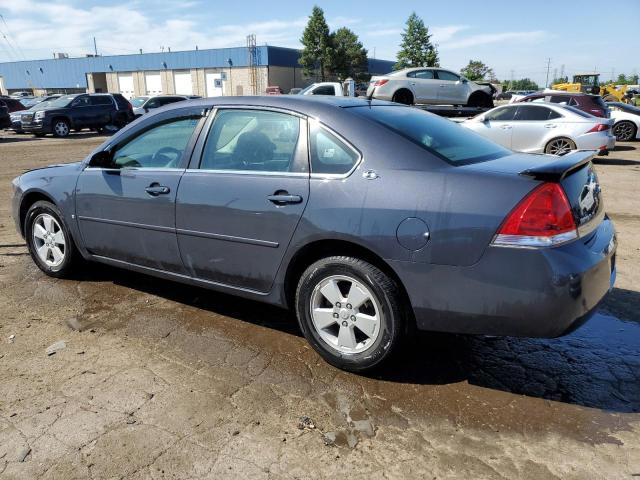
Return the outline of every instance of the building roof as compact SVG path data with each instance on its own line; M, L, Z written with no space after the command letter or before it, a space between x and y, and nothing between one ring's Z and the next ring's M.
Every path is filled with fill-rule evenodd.
M249 56L247 47L228 48L119 55L33 60L0 63L0 75L3 79L5 88L9 89L32 88L87 88L86 74L93 72L115 72L177 70L195 68L228 68L230 64L234 67L246 67L249 63ZM255 58L257 66L269 66L298 67L299 50L288 48L269 46L257 46ZM369 70L373 73L386 73L392 69L393 62L374 59L369 59Z

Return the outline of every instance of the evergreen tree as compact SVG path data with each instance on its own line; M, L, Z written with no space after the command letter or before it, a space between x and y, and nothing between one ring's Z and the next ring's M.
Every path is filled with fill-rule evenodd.
M402 37L401 49L397 56L397 62L393 68L400 69L415 67L435 67L439 66L439 60L436 47L431 42L431 36L428 29L421 18L420 19L415 12L411 14L406 23L406 27Z
M470 60L466 67L463 68L460 72L463 76L469 80L473 81L485 79L492 80L496 77L492 69L482 62L478 60Z
M319 6L314 6L311 15L303 33L301 40L303 47L299 60L306 74L310 76L317 74L323 82L326 78L327 68L330 64L332 55L330 31L325 19L323 10Z
M354 32L344 27L339 29L331 35L331 39L333 54L330 66L331 73L339 78L344 79L348 77L352 77L356 80L362 80L368 70L367 51L363 46Z

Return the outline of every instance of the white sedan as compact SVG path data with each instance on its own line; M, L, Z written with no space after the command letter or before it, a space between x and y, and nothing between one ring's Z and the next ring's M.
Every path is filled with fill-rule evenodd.
M620 102L608 102L607 105L610 109L611 113L611 117L614 121L613 132L618 141L630 141L634 139L640 139L640 108Z
M492 92L491 87L477 84L451 71L440 68L422 67L401 70L382 76L375 76L371 78L366 95L376 99L391 101L404 104L431 104L454 105L465 105L473 107L493 107Z
M512 104L501 106L461 123L462 125L499 144L512 150L529 153L544 153L558 155L563 155L572 150L595 150L601 155L605 155L615 147L615 137L612 132L613 119L596 117L572 107L549 103L527 103L525 104Z

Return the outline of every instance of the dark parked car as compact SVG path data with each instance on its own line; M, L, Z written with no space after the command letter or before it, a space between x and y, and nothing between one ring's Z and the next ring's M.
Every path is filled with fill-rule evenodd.
M7 97L0 97L0 106L4 106L8 108L9 113L12 113L16 111L25 110L25 106L18 100L13 98Z
M582 93L565 92L553 93L546 93L542 92L526 96L515 102L526 102L543 101L568 105L588 113L595 116L606 118L610 118L610 113L609 109L604 101L600 96Z
M78 131L86 128L95 129L99 131L107 127L115 129L123 127L133 119L132 105L120 94L74 94L63 96L41 107L37 106L35 110L30 110L21 116L22 129L26 132L40 136L50 133L57 137L67 137L72 129Z
M30 111L34 111L38 109L41 109L53 101L62 96L63 95L55 94L55 95L40 97L37 98L37 102L29 106L25 105L26 109L13 112L10 114L11 118L11 126L8 128L17 133L24 133L22 126L22 115Z
M11 126L11 121L10 114L7 107L3 105L0 105L0 129L4 129L7 128Z
M133 113L135 118L139 117L153 109L161 107L168 104L186 100L192 97L181 95L159 95L157 96L142 96L131 99L131 103L133 107Z
M516 154L450 121L408 106L359 99L277 96L214 98L172 105L143 117L109 139L84 161L30 171L13 180L13 216L36 265L49 276L66 277L83 258L295 309L301 329L312 346L331 364L356 372L377 366L390 355L412 329L482 334L555 337L585 322L614 283L616 242L613 224L605 213L591 152L575 152L562 157Z

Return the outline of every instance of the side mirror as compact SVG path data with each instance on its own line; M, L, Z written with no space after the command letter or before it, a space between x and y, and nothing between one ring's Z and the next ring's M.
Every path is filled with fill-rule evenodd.
M147 113L149 112L149 108L148 107L144 107L144 112Z
M114 168L113 159L113 153L109 150L104 150L96 153L92 156L89 162L89 167L100 168Z

